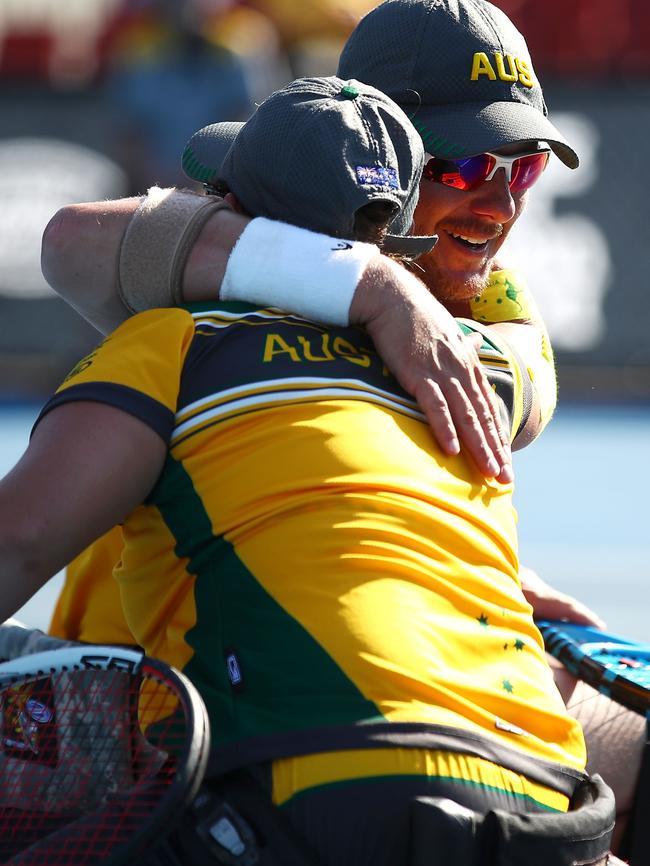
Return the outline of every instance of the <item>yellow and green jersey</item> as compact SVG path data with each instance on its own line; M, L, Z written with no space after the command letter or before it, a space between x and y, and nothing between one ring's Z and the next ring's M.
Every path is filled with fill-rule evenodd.
M477 296L468 301L468 316L476 322L488 324L504 322L534 322L539 331L539 338L536 354L531 354L530 365L527 371L528 377L536 391L541 415L541 427L536 435L539 435L550 419L555 409L557 401L557 386L554 355L547 331L536 304L521 273L508 269L492 271L485 289Z
M517 577L516 522L511 486L485 479L465 457L443 455L418 407L389 374L364 331L353 328L327 328L280 311L216 301L185 309L148 311L131 318L74 369L43 412L69 400L97 400L127 411L157 431L170 444L166 464L147 500L125 521L123 558L117 572L128 628L145 651L183 669L200 688L211 715L216 767L223 769L289 755L390 746L454 750L487 758L556 788L569 790L586 762L581 728L564 710ZM525 382L515 362L485 340L479 355L508 417L513 437L525 421Z
M113 577L113 569L121 560L123 545L122 529L118 525L103 535L81 553L67 566L65 580L54 609L48 631L50 635L61 639L103 644L133 644L134 640L124 618L118 584Z

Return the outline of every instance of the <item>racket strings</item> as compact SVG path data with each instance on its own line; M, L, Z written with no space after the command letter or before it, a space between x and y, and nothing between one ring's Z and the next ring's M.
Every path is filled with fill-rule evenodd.
M6 686L0 693L0 709L2 720L0 764L0 863L81 866L103 862L114 852L131 841L172 789L188 736L186 719L173 684L153 670L137 676L122 670L74 670L35 677Z

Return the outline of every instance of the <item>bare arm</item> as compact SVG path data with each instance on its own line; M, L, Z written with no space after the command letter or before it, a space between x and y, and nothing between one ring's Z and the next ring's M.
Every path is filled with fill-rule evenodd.
M97 537L119 522L144 499L153 486L163 465L167 448L161 438L142 422L122 411L100 403L72 402L53 409L39 424L25 453L17 465L0 483L0 622L12 615L53 575Z
M131 220L142 199L133 197L118 200L68 205L60 209L46 226L42 240L41 261L42 272L49 285L99 331L107 335L131 314L119 297L119 256L122 239ZM208 300L217 296L229 256L236 241L250 219L230 211L220 211L209 219L200 233L190 253L184 273L183 289L186 302Z
M533 612L536 619L564 620L603 629L607 626L602 619L593 611L581 602L571 596L561 592L548 584L532 569L520 564L519 575L524 595L533 608Z
M122 237L135 210L141 201L137 197L118 200L66 206L57 212L46 227L42 241L41 266L44 277L53 289L103 334L109 333L130 315L120 299L118 291L118 259Z

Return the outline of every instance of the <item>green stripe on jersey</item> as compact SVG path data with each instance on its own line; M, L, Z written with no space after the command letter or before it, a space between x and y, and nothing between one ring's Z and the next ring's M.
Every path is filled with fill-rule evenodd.
M201 691L210 715L215 749L243 739L330 726L348 725L382 720L382 716L375 704L364 697L357 687L306 629L271 597L239 558L234 548L225 538L214 535L209 517L189 475L181 463L168 456L164 470L147 504L155 505L176 540L175 555L190 560L186 570L196 576L195 593L197 621L184 637L195 653L183 670ZM308 575L292 575L291 579L309 579Z

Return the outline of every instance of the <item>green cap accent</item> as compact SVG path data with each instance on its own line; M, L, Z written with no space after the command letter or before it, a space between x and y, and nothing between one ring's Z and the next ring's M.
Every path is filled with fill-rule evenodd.
M395 213L382 248L412 258L432 248L435 236L409 236L417 200L424 155L422 140L404 112L388 96L352 77L300 78L264 99L247 122L219 122L197 131L186 145L182 166L190 178L212 184L220 180L233 192L249 214L287 222L340 238L354 237L354 217L359 208L375 200L386 201Z
M346 98L351 99L355 99L360 95L360 91L356 87L352 85L346 85L340 90L340 95Z
M578 167L578 155L557 128L550 122L541 87L534 74L532 61L524 38L500 6L523 5L484 0L384 0L362 17L341 52L337 76L345 82L354 80L376 88L394 100L408 114L414 114L429 138L424 138L425 148L430 155L447 159L465 157L528 141L546 141L564 164L571 168ZM472 73L472 57L476 63Z

